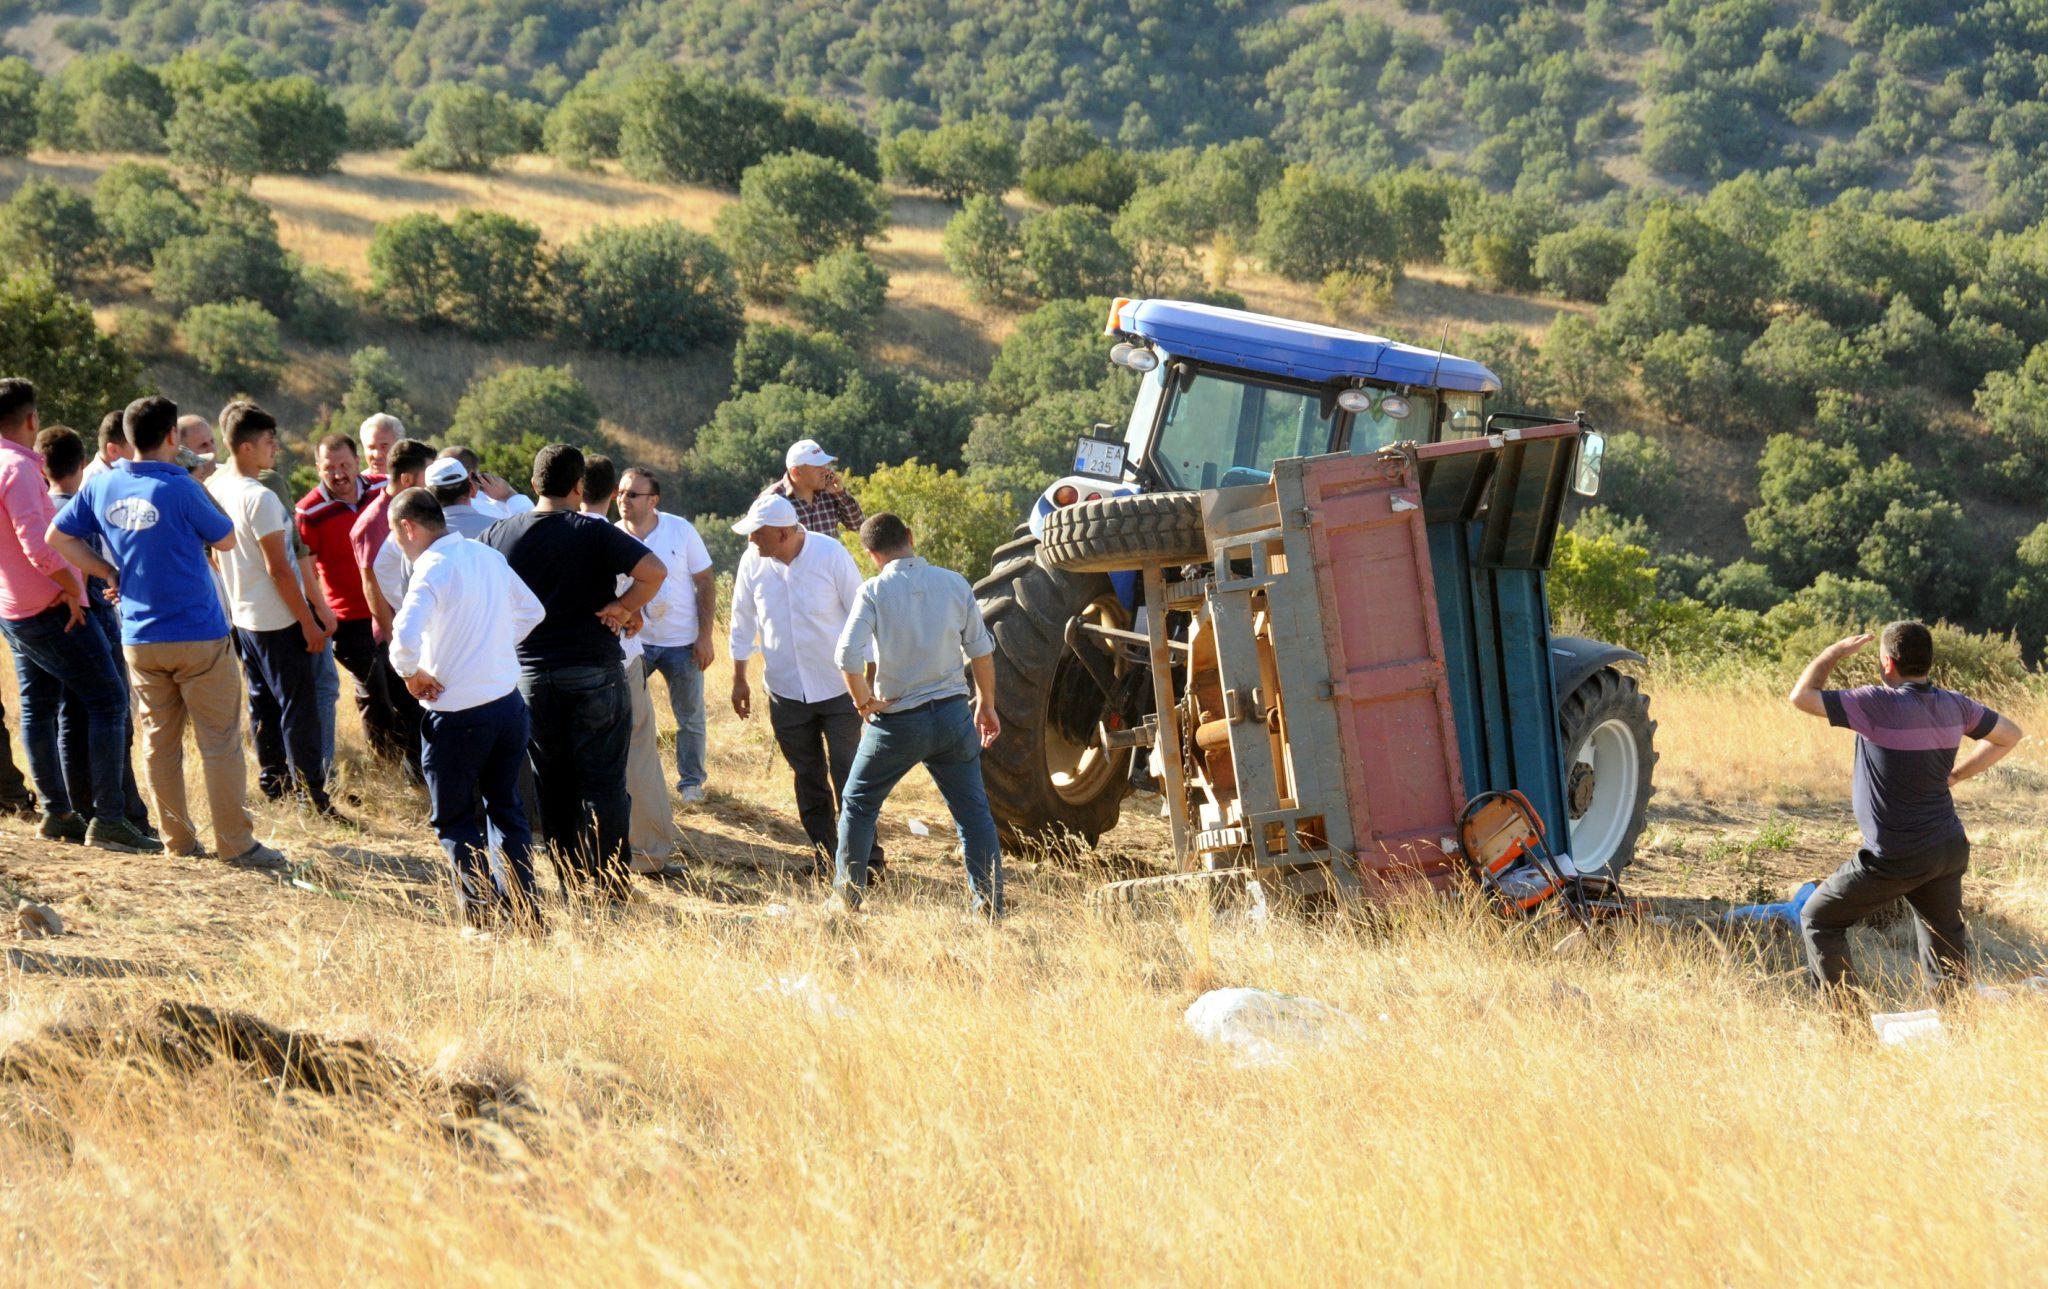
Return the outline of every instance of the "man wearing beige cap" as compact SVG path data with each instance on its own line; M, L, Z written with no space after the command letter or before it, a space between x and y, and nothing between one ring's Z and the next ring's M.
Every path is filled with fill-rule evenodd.
M862 723L834 656L839 636L856 603L862 579L852 557L835 537L806 530L790 500L771 491L759 496L733 531L747 537L750 545L739 564L732 590L730 644L734 675L731 703L736 715L748 720L754 708L747 661L757 652L762 654L771 729L794 775L799 816L817 857L828 864L837 847L837 809L861 739ZM878 846L870 860L870 872L882 859Z
M837 459L824 451L816 440L806 439L793 444L786 453L786 474L767 490L791 502L802 528L835 537L840 528L858 532L864 517L861 506L847 491L833 467Z

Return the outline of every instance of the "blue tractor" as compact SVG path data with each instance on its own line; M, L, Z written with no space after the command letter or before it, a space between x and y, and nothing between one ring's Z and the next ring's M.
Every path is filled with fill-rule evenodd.
M1235 487L1271 482L1276 461L1339 454L1419 453L1430 573L1448 661L1465 788L1522 788L1582 873L1617 876L1632 856L1645 816L1656 758L1648 700L1626 666L1644 659L1611 643L1551 634L1544 574L1568 494L1596 491L1603 441L1583 421L1491 410L1499 379L1479 362L1343 329L1188 302L1117 299L1105 327L1110 361L1142 374L1140 391L1124 429L1098 425L1078 440L1073 473L1051 483L975 590L995 641L1002 734L983 760L991 807L1011 844L1094 841L1113 827L1130 792L1154 787L1158 694L1181 692L1183 677L1155 690L1152 660L1183 655L1146 648L1153 635L1181 628L1145 622L1138 566L1173 566L1190 578L1212 573L1203 509Z

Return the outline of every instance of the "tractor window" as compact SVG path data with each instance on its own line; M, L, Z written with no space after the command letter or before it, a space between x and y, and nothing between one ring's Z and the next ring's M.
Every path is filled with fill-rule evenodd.
M1465 440L1482 436L1485 432L1485 417L1483 407L1483 395L1476 393L1456 393L1448 392L1443 395L1446 411L1446 416L1442 434L1443 441Z
M1186 389L1173 391L1151 457L1173 487L1201 489L1259 481L1270 474L1271 463L1282 458L1327 452L1332 424L1324 415L1321 394L1204 373L1198 374Z
M1348 448L1353 455L1371 455L1397 442L1428 442L1434 418L1434 395L1420 391L1406 394L1407 415L1400 417L1386 415L1387 398L1376 398L1371 410L1353 414ZM1393 406L1401 405L1397 398Z

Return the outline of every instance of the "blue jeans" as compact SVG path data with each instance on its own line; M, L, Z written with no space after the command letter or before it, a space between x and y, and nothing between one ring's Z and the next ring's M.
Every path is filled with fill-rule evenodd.
M92 796L90 730L85 705L79 696L67 689L59 701L58 734L67 793L75 809L104 813ZM88 581L88 618L106 644L124 687L129 683L123 658L117 610L101 596L105 585L96 578ZM134 774L132 755L134 719L132 708L125 721L122 748L123 791L119 812L138 827L148 827L149 817Z
M622 663L603 666L558 668L543 672L522 669L520 688L530 719L529 752L536 784L540 834L562 868L565 885L596 886L602 893L623 890L629 883L626 866L630 819L627 767L630 744L631 702Z
M314 658L314 695L320 722L321 745L324 763L331 768L335 762L337 706L340 693L339 674L332 645Z
M671 709L677 726L676 753L678 792L705 784L706 719L703 674L695 659L693 645L675 646L647 646L643 650L648 675L661 674L666 681Z
M124 734L128 723L128 688L101 633L89 620L68 631L69 608L61 602L27 619L0 621L0 626L15 656L21 701L21 724L32 777L47 814L64 816L74 809L65 781L58 732L61 701L67 693L75 695L84 710L93 800L76 804L103 812L94 817L112 822L122 819Z
M266 796L277 797L288 791L294 777L316 807L327 806L327 764L322 755L315 675L315 654L306 652L303 630L296 624L266 632L235 628L236 647L244 665L254 746L259 766L259 785Z
M868 719L841 802L834 889L855 903L865 890L876 825L882 805L898 782L920 763L926 767L952 813L964 847L966 868L976 910L1002 912L1002 872L997 832L987 800L980 767L980 744L968 698L957 695L902 712L883 712Z
M430 799L431 821L451 865L459 909L466 921L477 921L492 912L531 917L535 895L530 849L532 835L519 793L520 774L527 755L529 725L526 705L518 692L511 692L496 700L455 712L422 711L422 765ZM500 861L493 871L485 825L486 818L500 848Z

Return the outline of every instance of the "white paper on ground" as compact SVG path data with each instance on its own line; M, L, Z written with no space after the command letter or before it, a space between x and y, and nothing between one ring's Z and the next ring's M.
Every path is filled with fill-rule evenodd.
M1286 1060L1290 1048L1321 1046L1363 1038L1363 1026L1349 1014L1318 1000L1252 988L1241 987L1212 990L1195 999L1184 1014L1184 1024L1200 1039L1232 1049L1240 1065L1267 1065Z
M1899 1045L1941 1038L1946 1033L1938 1012L1929 1009L1911 1012L1873 1014L1870 1021L1880 1041L1886 1045Z

